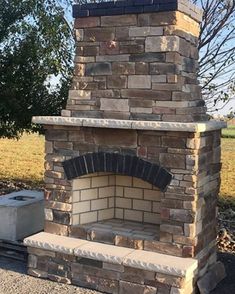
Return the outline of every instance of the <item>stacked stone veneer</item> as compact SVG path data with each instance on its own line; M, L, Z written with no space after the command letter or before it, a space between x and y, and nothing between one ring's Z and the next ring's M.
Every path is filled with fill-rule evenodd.
M45 231L52 233L69 236L71 232L72 224L76 217L72 215L76 208L76 201L73 196L79 191L79 197L83 190L81 185L79 190L75 185L81 180L66 180L62 163L66 160L88 152L109 151L114 151L125 154L132 154L165 167L173 174L173 180L164 193L157 190L151 190L155 197L151 207L156 214L155 222L160 224L160 241L145 242L144 249L169 254L188 257L201 256L201 266L208 265L208 257L212 263L216 251L214 242L216 235L216 203L220 180L219 174L220 170L220 131L213 131L204 133L130 130L115 130L78 127L47 126L46 139L46 165L45 179L47 191ZM116 218L123 218L124 207L119 207L119 200L123 199L122 205L125 206L126 200L130 199L133 216L138 210L134 204L138 197L147 202L145 191L151 192L149 184L145 183L146 187L140 187L141 194L135 193L132 200L133 184L136 189L140 180L131 179L127 177L123 183L117 182L115 197L111 197L111 201L116 208ZM100 181L95 181L99 176L81 178L91 186L84 185L85 196L80 199L91 204L93 200L99 201L102 196L100 190L107 191L115 182L113 175L105 176L100 174ZM149 218L146 222L154 223L150 220L152 212L145 208L145 215L149 214ZM86 221L98 221L98 213L96 209L95 217ZM116 180L124 177L116 175Z
M28 273L36 277L47 278L51 280L85 287L97 290L103 293L122 294L129 294L133 293L144 294L155 294L160 293L171 294L178 293L185 294L194 293L195 274L197 270L197 262L191 259L187 260L182 264L180 258L153 253L148 252L143 255L141 251L120 247L116 247L99 243L92 242L70 238L54 236L50 234L41 233L31 238L26 239L25 242L29 247Z
M158 12L133 14L76 18L75 22L76 46L75 68L72 89L70 90L66 110L61 113L66 116L126 119L168 121L180 121L189 122L207 120L204 103L201 97L201 90L197 80L198 58L197 42L199 33L199 25L198 20L202 15L188 10L188 15L179 11ZM94 8L93 14L98 10ZM177 3L176 0L169 4Z

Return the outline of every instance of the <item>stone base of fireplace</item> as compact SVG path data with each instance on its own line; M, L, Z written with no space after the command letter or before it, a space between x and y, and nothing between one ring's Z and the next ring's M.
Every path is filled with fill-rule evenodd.
M29 254L28 265L28 273L36 277L47 278L54 281L86 287L106 293L119 294L139 293L154 294L158 293L179 294L188 294L195 293L195 285L198 269L198 260L191 258L185 258L177 257L156 253L104 244L78 239L55 235L43 232L30 237L24 240L25 245L27 245Z
M112 244L118 246L139 249L144 249L144 245L146 241L155 240L159 240L160 225L143 223L131 221L127 221L118 219L112 219L103 221L100 222L92 223L85 225L79 225L72 228L71 236L77 238L100 242L108 244Z

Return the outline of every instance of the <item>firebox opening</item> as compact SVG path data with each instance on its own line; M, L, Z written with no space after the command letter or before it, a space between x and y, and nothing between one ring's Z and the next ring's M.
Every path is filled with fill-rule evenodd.
M161 200L163 196L163 192L149 183L135 177L121 175L110 173L93 173L73 180L73 213L72 220L73 232L78 231L77 237L92 239L103 242L114 238L115 240L120 236L134 240L138 238L141 240L150 239L158 239L159 235Z

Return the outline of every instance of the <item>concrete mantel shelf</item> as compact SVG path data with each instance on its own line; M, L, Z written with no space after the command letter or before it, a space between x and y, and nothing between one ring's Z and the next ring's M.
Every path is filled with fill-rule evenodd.
M220 121L210 121L194 123L169 122L155 121L141 121L127 120L107 119L85 118L68 117L56 116L36 116L32 118L32 122L38 124L47 125L70 126L76 127L76 126L101 128L122 129L149 130L168 131L194 132L203 132L217 130L227 127L227 123Z

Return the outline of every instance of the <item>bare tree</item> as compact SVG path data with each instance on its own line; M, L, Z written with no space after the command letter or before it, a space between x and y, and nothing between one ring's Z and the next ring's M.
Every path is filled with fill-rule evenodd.
M203 96L206 102L209 111L213 111L221 109L230 101L235 98L235 0L224 0L220 1L216 0L193 0L194 3L202 7L203 11L203 21L201 25L201 32L199 42L200 58L199 62L200 66L199 76L203 92Z

